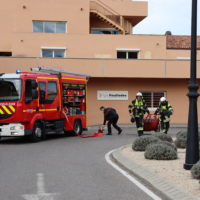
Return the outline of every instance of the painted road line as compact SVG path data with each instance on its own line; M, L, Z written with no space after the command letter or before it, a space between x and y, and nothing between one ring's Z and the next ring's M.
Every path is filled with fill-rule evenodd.
M151 191L137 180L132 176L124 170L121 168L110 159L110 155L115 151L117 150L112 150L106 154L105 157L106 160L108 164L109 164L123 175L127 178L139 188L154 200L162 200L161 198L156 195L156 194Z
M45 190L45 184L44 177L43 173L38 173L37 176L37 194L26 194L21 196L26 200L54 200L54 197L60 194L56 193L46 193Z

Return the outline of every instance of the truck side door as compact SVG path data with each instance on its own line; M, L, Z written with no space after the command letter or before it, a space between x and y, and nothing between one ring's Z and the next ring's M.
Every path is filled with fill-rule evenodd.
M46 120L55 120L60 118L60 104L59 95L58 80L43 80L38 82L39 86L40 93L39 100L40 111L43 112L43 115Z

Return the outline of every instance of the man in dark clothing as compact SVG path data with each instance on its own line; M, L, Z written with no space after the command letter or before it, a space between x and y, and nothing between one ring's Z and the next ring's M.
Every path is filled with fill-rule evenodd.
M106 121L108 121L107 125L108 131L107 135L112 135L112 131L111 126L112 124L114 128L118 131L118 135L120 135L122 131L122 130L117 124L119 117L115 109L113 108L106 108L103 106L101 106L100 109L104 114L104 118L103 125L106 125Z

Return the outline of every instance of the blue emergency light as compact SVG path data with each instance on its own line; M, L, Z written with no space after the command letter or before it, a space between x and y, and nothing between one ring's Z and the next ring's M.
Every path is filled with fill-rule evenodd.
M19 70L18 68L16 71L16 74L20 74L21 72L20 68Z

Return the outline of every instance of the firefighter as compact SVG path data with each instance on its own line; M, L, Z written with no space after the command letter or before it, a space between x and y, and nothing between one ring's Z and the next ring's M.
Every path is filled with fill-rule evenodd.
M170 117L173 113L173 109L171 105L170 105L165 97L161 97L160 99L159 106L156 110L154 114L156 115L158 114L160 115L161 131L166 134L167 134L168 131L170 126Z
M145 100L144 100L141 92L138 92L136 95L136 99L132 101L132 103L128 106L130 115L131 117L131 121L132 123L136 122L137 132L138 132L138 136L142 136L143 134L144 127L143 118L145 114L146 113L150 114L150 113L147 107Z
M107 135L112 135L112 131L111 126L112 124L114 128L118 131L118 135L120 135L122 131L122 130L117 124L119 117L115 109L113 108L106 108L103 106L101 106L100 109L104 114L104 118L103 125L106 125L106 121L108 121L107 124L108 131Z

